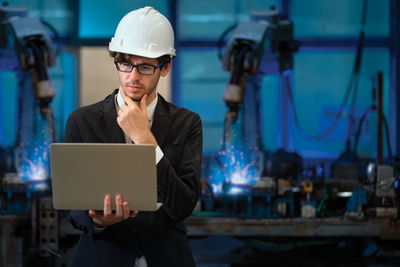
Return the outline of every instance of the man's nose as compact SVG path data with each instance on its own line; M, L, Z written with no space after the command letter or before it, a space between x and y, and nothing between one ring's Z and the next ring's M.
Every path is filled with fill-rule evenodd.
M139 80L140 78L140 73L138 71L137 67L135 66L129 74L129 78L133 80Z

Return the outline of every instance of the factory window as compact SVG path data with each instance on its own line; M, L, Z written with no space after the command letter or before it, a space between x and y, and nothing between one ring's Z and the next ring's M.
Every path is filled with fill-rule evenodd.
M12 0L8 1L1 1L3 2L7 2L9 6L18 7L25 7L28 11L28 17L37 17L41 19L57 31L60 36L72 35L74 30L74 1L58 0L38 0L34 1L26 0Z
M228 0L204 1L197 1L183 0L178 7L178 16L179 38L186 39L202 40L203 39L217 39L227 28L240 21L249 20L251 12L257 10L264 10L268 9L272 6L279 8L279 1L275 0L261 1L236 0L232 1Z
M18 93L17 86L18 82L16 73L9 71L0 71L0 129L0 146L7 147L13 145L15 141L16 133L16 120L18 97ZM13 114L16 116L9 116L9 114Z
M57 63L49 72L52 79L53 85L56 91L56 94L52 101L52 105L54 109L54 113L55 129L57 137L57 141L62 141L64 134L64 126L69 115L77 106L77 74L77 56L75 51L69 51L67 50L58 54Z
M94 38L98 39L103 38L111 38L113 35L120 19L128 12L132 10L146 6L152 6L158 10L163 14L168 15L168 1L146 0L137 0L133 1L119 0L113 0L112 4L108 1L79 0L79 31L78 36L79 38L88 39Z
M295 23L295 36L298 37L357 37L360 30L360 23L362 18L363 4L363 0L358 0L350 1L346 0L326 1L302 0L292 0L290 8L290 17ZM373 37L388 37L390 28L389 25L390 21L390 1L367 0L365 32L366 36Z

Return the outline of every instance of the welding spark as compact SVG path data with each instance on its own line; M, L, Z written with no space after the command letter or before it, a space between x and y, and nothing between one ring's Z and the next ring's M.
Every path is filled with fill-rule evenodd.
M225 193L231 195L245 194L246 193L242 188L228 185L250 185L255 184L258 180L258 173L255 159L250 162L247 151L245 152L241 149L237 149L232 146L230 148L219 152L215 162L217 163L213 166L211 166L212 173L208 179L214 194L223 194Z
M259 178L260 169L259 162L261 148L258 147L250 146L246 138L243 134L244 120L243 121L244 116L241 112L236 121L233 121L230 128L225 123L224 134L224 141L221 142L222 148L214 158L215 160L210 162L210 173L208 182L210 184L214 194L247 194L240 186L243 185L251 185L256 183Z
M23 180L30 181L42 181L46 180L49 176L49 172L48 167L49 163L48 148L48 144L46 143L43 145L37 145L36 143L34 147L22 146L21 149L21 155L22 159L20 168L19 173Z
M25 170L22 174L23 177L27 177L29 180L36 181L40 181L45 180L48 176L48 174L45 167L43 162L41 158L38 159L36 163L34 163L30 160L25 158L25 160L27 163L27 167Z
M228 191L227 193L231 195L236 195L245 193L243 192L245 191L241 188L237 187L231 187Z

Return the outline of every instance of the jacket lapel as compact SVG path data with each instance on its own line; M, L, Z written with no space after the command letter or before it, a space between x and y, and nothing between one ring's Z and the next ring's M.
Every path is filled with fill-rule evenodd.
M169 135L171 116L171 115L167 101L159 94L158 93L158 98L159 98L155 111L154 115L154 119L151 130L154 135L159 146L162 147L166 137Z
M119 126L116 119L117 118L117 114L115 104L115 95L118 91L118 89L116 89L113 93L106 98L104 102L104 122L105 130L104 128L106 138L108 143L125 143L124 135L122 130Z

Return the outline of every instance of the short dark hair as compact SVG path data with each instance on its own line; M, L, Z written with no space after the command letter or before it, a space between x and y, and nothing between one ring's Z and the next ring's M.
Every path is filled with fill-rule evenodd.
M125 62L129 62L129 60L132 55L130 54L122 53L113 51L109 51L109 55L113 58L118 60L116 61ZM170 63L172 59L170 55L163 55L163 56L156 58L158 62L159 63L163 62L167 64L169 64ZM166 65L164 65L160 67L162 68Z

